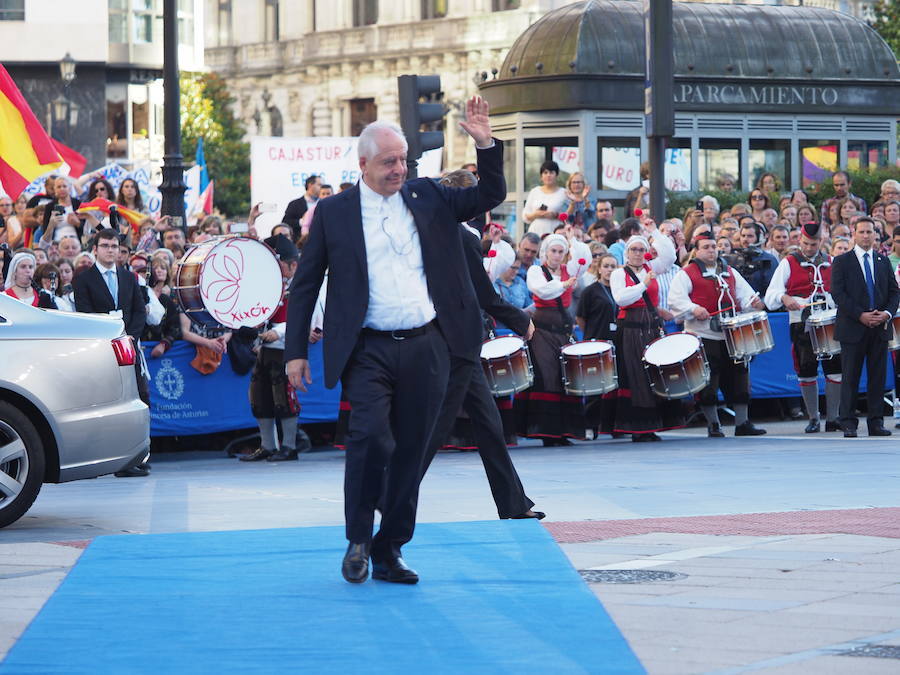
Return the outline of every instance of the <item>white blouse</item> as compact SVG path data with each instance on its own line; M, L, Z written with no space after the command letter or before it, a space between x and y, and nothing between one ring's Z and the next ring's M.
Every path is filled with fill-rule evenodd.
M543 191L542 186L537 186L530 191L524 207L523 213L531 213L538 210L542 204L548 209L559 213L563 211L567 201L565 188L559 187L556 192L548 194ZM535 218L530 223L527 231L535 233L541 236L552 233L560 221L555 218Z
M646 266L649 266L657 276L668 271L676 261L676 253L673 242L667 235L656 234L650 244L657 252L657 256L646 264L636 275L640 283L630 286L626 286L626 273L624 267L613 270L610 279L610 286L615 302L621 307L625 307L638 301L648 287L644 281L647 275Z
M527 287L532 294L542 300L552 300L562 295L566 290L561 279L561 274L552 274L552 280L547 280L540 264L534 264L528 270L526 276ZM569 241L570 247L570 259L565 265L570 278L579 278L587 271L591 262L591 255L590 248L582 242L573 239ZM578 260L584 260L585 264L580 264Z

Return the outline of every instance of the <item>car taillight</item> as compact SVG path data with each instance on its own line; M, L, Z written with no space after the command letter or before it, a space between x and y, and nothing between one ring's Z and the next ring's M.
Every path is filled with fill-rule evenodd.
M134 366L136 359L136 351L131 336L126 335L112 340L112 346L119 366Z

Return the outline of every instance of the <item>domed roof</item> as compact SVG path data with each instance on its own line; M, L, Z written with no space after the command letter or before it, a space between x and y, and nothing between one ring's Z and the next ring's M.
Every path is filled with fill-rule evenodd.
M674 70L676 77L726 77L817 80L891 80L900 77L896 57L881 37L866 23L849 15L822 8L803 6L780 6L675 2L673 6ZM500 69L498 80L531 75L548 77L562 74L644 75L644 44L643 3L635 0L583 0L547 13L516 40Z

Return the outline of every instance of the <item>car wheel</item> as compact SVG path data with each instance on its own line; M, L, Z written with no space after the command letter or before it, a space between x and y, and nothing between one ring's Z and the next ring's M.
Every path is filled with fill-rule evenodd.
M42 486L45 466L45 459L42 443L38 432L24 413L8 402L0 400L0 527L5 527L22 517L34 502Z

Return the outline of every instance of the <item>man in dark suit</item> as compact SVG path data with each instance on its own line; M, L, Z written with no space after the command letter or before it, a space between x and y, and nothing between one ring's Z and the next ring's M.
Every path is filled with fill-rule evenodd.
M883 426L883 398L887 352L887 341L891 338L890 322L900 302L900 293L888 258L874 250L875 238L874 222L866 216L856 221L854 232L855 247L834 259L831 276L831 294L837 306L835 337L841 344L842 375L839 420L846 438L857 437L858 420L853 414L857 396L863 360L867 363L868 436L888 436L892 433Z
M281 222L289 225L292 229L294 241L300 238L301 232L301 228L300 221L312 204L316 203L319 197L321 185L321 178L312 174L305 181L305 192L300 197L289 202L287 206Z
M427 178L406 182L406 142L398 126L377 122L368 126L360 136L358 149L362 179L358 185L318 203L298 270L291 285L285 350L286 369L292 384L303 391L311 379L308 357L308 328L321 283L329 270L324 326L325 385L333 388L339 379L352 408L347 442L344 491L346 532L349 544L341 569L347 582L365 582L372 557L374 578L401 583L417 583L418 575L404 564L400 549L413 535L422 464L447 385L450 354L468 356L481 342L480 312L464 256L459 224L501 203L507 193L502 171L502 146L492 140L487 103L476 96L467 103L467 120L461 124L477 146L481 183L469 189L448 189ZM378 532L373 538L374 512L384 483L382 518ZM381 439L389 433L395 441L391 457L383 457Z
M73 284L76 312L107 314L115 310L121 311L126 333L133 337L135 349L139 349L139 340L146 324L146 306L136 277L123 266L117 266L116 261L119 251L119 237L114 229L104 228L96 234L92 251L97 263L75 277ZM120 477L134 477L145 476L150 472L145 461L138 465L115 473ZM141 362L139 358L135 363L138 386L142 399L148 402L146 381L141 370Z

